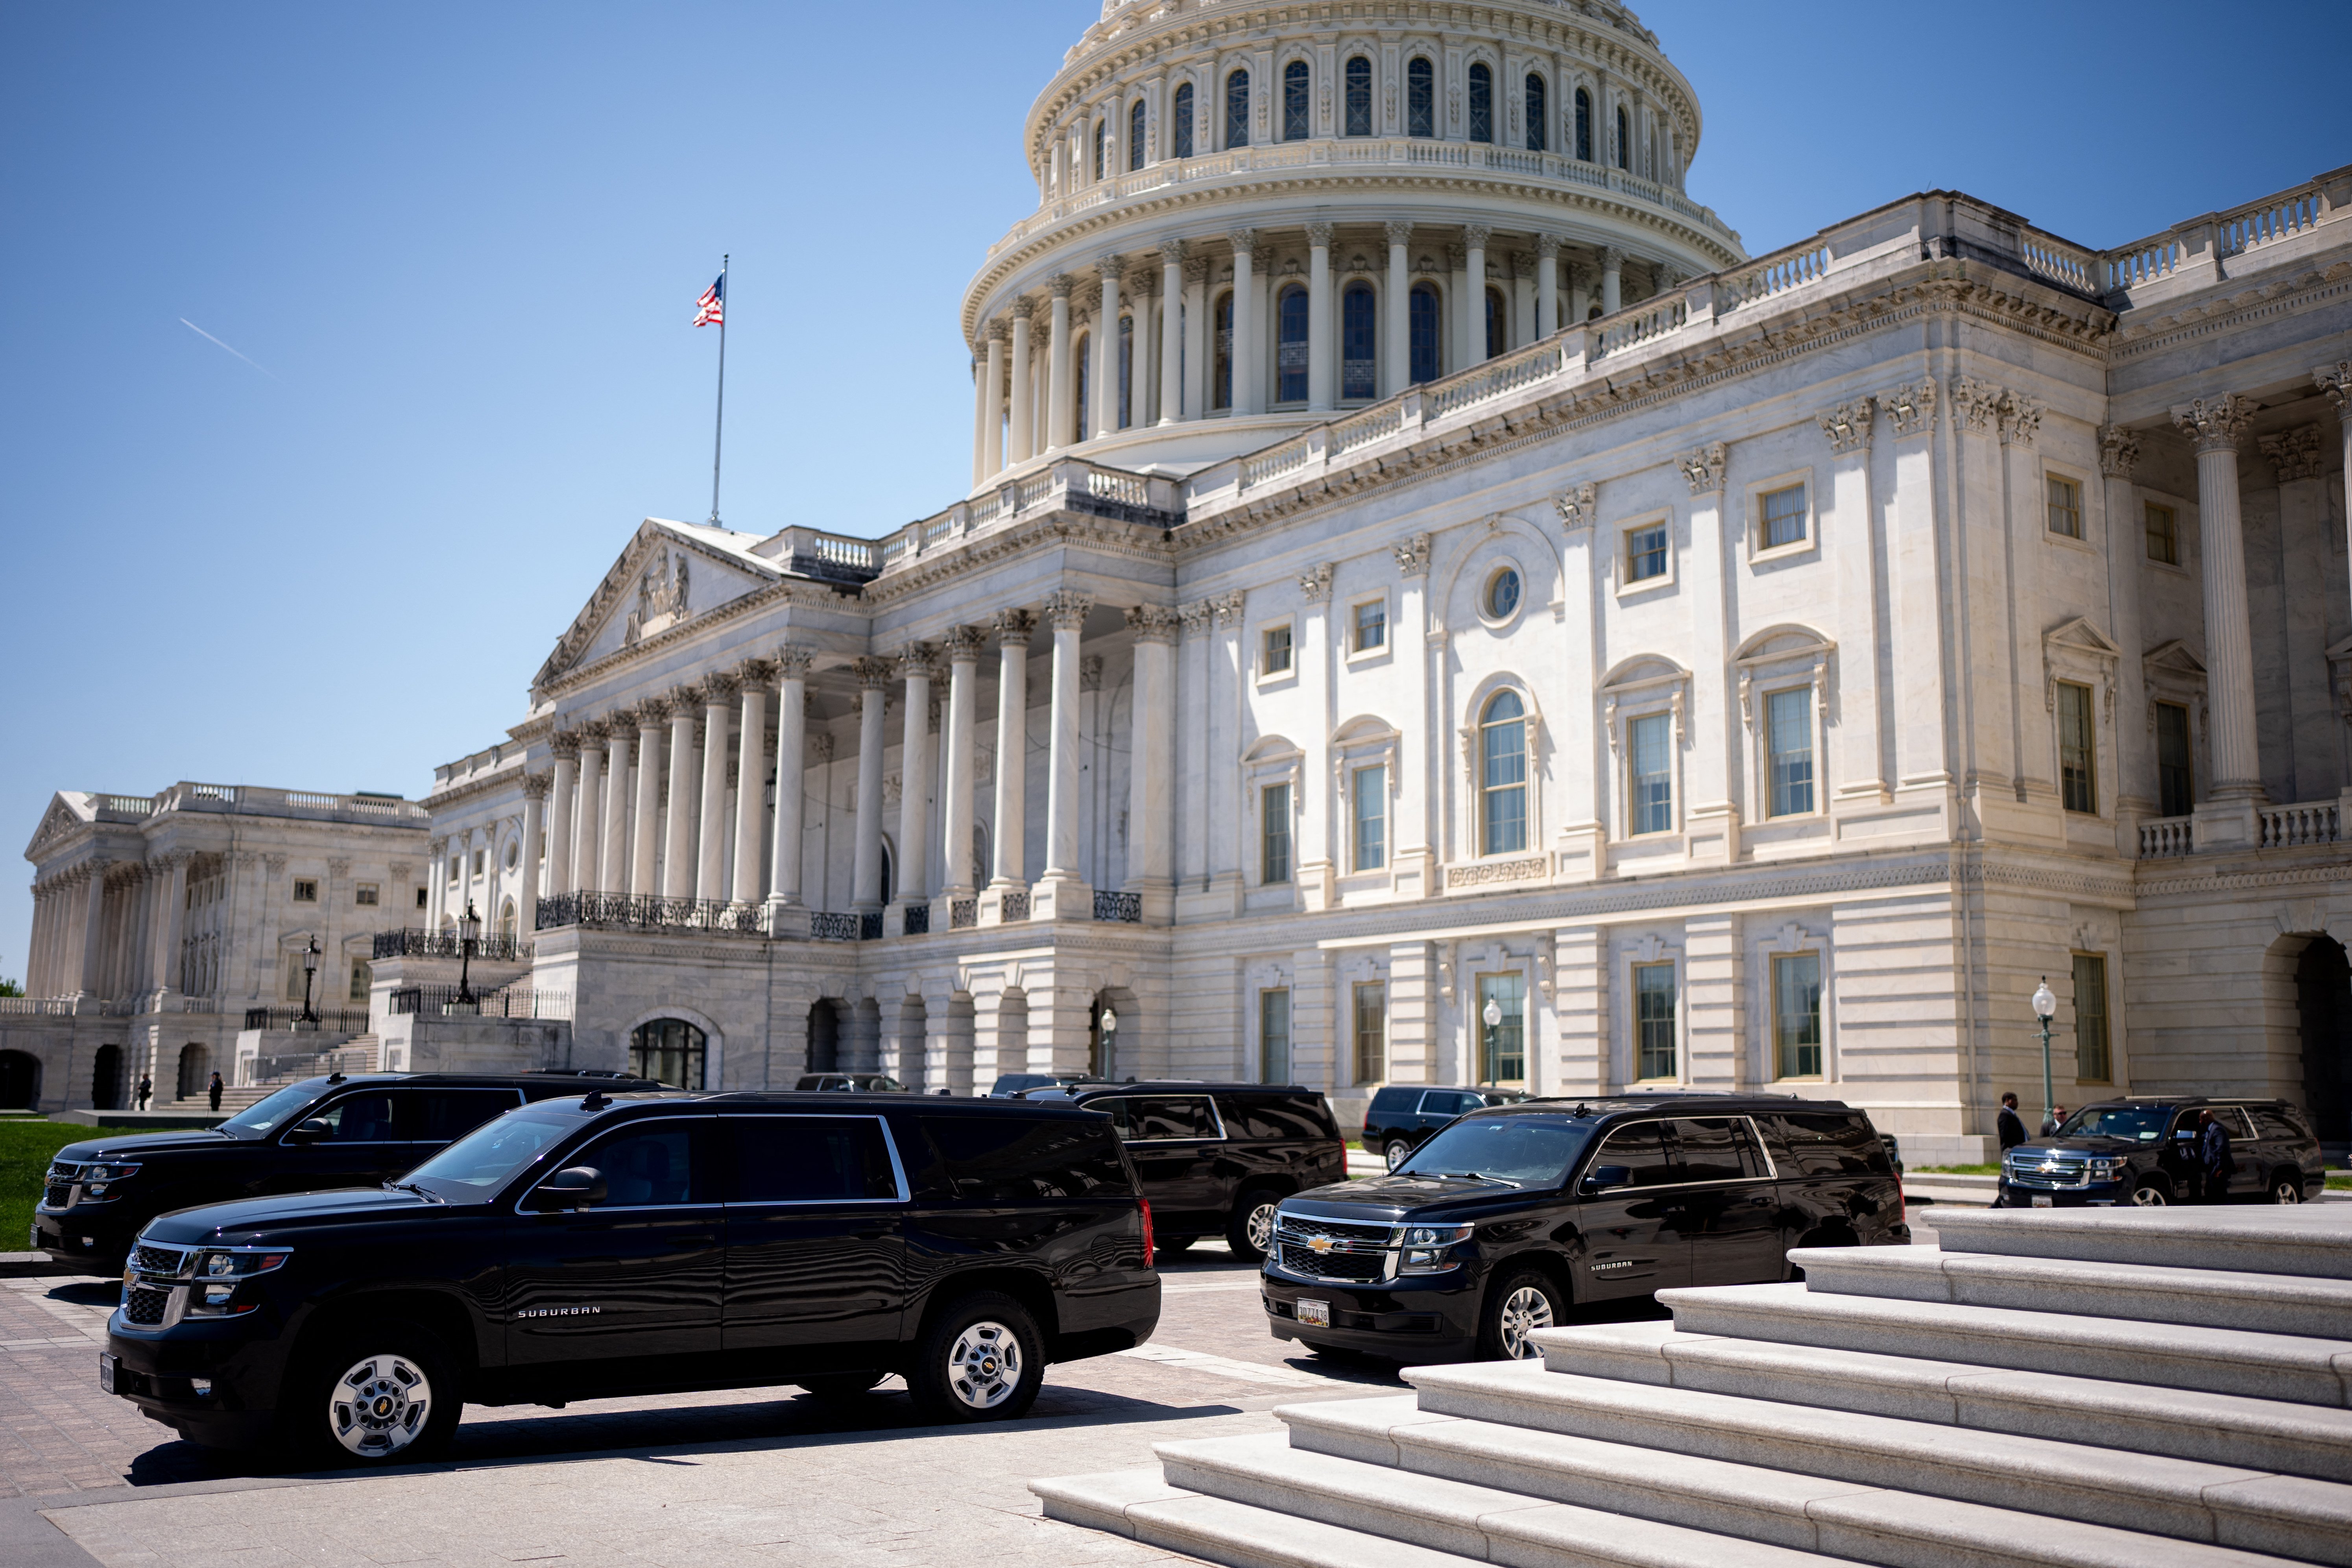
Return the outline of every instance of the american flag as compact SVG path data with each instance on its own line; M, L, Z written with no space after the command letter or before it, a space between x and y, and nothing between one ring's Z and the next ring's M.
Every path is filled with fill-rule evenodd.
M698 327L709 324L724 325L723 308L725 278L723 272L698 299L693 325Z

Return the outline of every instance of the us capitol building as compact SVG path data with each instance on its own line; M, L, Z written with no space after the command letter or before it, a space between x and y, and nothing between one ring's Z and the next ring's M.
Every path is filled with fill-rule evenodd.
M2048 976L2060 1101L2130 1089L2252 1091L2305 1102L2335 1142L2352 1125L2346 409L2352 357L2352 168L2101 251L1953 191L1908 195L1762 257L1685 190L1701 110L1652 32L1608 0L1271 5L1244 0L1113 0L1035 100L1020 135L1039 202L986 250L957 321L974 367L969 492L877 541L854 519L762 534L647 519L558 638L505 739L435 771L419 909L373 939L371 1043L389 1067L633 1066L688 1085L789 1085L806 1068L875 1070L961 1094L1017 1070L1296 1080L1328 1091L1346 1124L1377 1084L1497 1082L1572 1096L1669 1084L1838 1097L1867 1108L1919 1163L1983 1157L2000 1090L2038 1101L2042 1034L2028 998ZM449 935L470 906L503 961L471 968L485 1002L456 1003Z

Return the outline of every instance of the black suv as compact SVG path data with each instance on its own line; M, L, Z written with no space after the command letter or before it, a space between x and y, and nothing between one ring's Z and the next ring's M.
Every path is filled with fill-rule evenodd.
M334 1462L415 1460L448 1436L464 1402L493 1405L795 1384L824 1398L853 1398L896 1372L936 1420L1017 1416L1034 1401L1045 1363L1127 1349L1150 1337L1160 1312L1149 1207L1105 1119L1061 1107L875 1096L849 1109L838 1094L672 1092L543 1101L480 1128L383 1189L247 1201L160 1216L140 1236L101 1364L101 1384L196 1442L242 1447L275 1437L309 1458Z
M1791 1247L1907 1243L1902 1195L1881 1142L1865 1115L1834 1101L1678 1093L1589 1100L1539 1100L1470 1112L1446 1125L1391 1175L1303 1193L1282 1203L1261 1285L1273 1334L1318 1350L1363 1351L1411 1363L1538 1354L1528 1334L1562 1321L1570 1307L1683 1286L1770 1282L1793 1277L1785 1255Z
M243 1198L345 1187L373 1187L404 1172L483 1122L530 1101L620 1088L658 1088L652 1081L604 1073L526 1073L514 1075L390 1074L312 1078L283 1088L212 1129L153 1133L103 1133L60 1149L49 1167L32 1227L31 1247L57 1260L119 1272L141 1227L162 1212Z
M1323 1096L1309 1088L1260 1084L1162 1081L1116 1085L1090 1084L1024 1091L1023 1100L1074 1103L1109 1115L1151 1202L1160 1249L1176 1253L1202 1237L1223 1236L1238 1259L1262 1258L1270 1243L1276 1205L1291 1194L1346 1179L1346 1149Z
M1519 1091L1484 1087L1393 1085L1378 1089L1367 1110L1361 1145L1367 1152L1383 1155L1389 1169L1394 1172L1426 1138L1462 1113L1492 1106L1518 1102L1528 1097Z
M2294 1205L2325 1190L2325 1171L2320 1146L2299 1109L2275 1100L2221 1100L2183 1096L2133 1096L2084 1106L2055 1132L2010 1149L2003 1156L1996 1206L2027 1207L2131 1205L2152 1206L2189 1201L2202 1192L2195 1142L2199 1112L2209 1110L2228 1130L2234 1169L2224 1194L2201 1194L2207 1201L2256 1201Z

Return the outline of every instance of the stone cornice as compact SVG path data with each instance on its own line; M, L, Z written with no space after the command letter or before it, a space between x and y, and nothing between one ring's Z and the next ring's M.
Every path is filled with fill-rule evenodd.
M570 668L555 679L533 685L534 695L541 700L556 698L603 679L635 660L682 645L692 638L745 615L781 605L796 605L855 616L864 616L858 599L815 583L794 578L758 589L699 613L688 620L589 662Z
M1165 536L1157 529L1073 511L1040 510L1034 515L1024 514L1014 522L922 554L914 566L896 570L866 585L857 603L877 611L980 566L1021 554L1042 542L1077 544L1108 555L1167 565L1172 562L1172 551Z
M2108 351L2111 361L2121 362L2243 327L2256 321L2352 296L2352 261L2338 261L2323 268L2313 267L2286 280L2252 284L2217 297L2195 298L2162 313L2148 311L2152 319L2143 323L2128 312L2120 320L2116 338Z

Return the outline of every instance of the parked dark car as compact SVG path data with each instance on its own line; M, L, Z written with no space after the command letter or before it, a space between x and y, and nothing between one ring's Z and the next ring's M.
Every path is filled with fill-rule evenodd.
M1055 1074L1055 1073L1002 1073L993 1082L988 1092L990 1098L1011 1098L1036 1089L1067 1089L1080 1084L1102 1081L1082 1073Z
M2003 1155L1996 1206L2026 1207L2134 1205L2154 1206L2189 1201L2201 1190L2195 1142L2199 1111L2210 1110L2228 1130L2235 1169L2222 1195L2204 1194L2209 1201L2300 1203L2325 1191L2325 1169L2319 1144L2301 1110L2276 1100L2226 1100L2180 1096L2132 1096L2087 1105L2074 1113L2055 1133L2013 1147Z
M1570 1308L1682 1286L1768 1282L1792 1278L1790 1247L1907 1243L1901 1194L1880 1140L1864 1114L1834 1101L1716 1095L1650 1095L1580 1102L1549 1099L1472 1111L1446 1125L1391 1175L1304 1192L1281 1203L1261 1288L1273 1334L1321 1351L1366 1352L1409 1363L1534 1355L1530 1331L1562 1321Z
M880 1074L846 1073L803 1074L795 1084L796 1090L805 1092L906 1092L906 1086L895 1079Z
M545 1100L481 1127L382 1189L251 1200L159 1216L140 1236L100 1367L101 1384L196 1442L241 1447L276 1439L314 1462L415 1461L446 1439L465 1402L494 1405L795 1384L824 1398L851 1399L898 1372L932 1420L1018 1416L1034 1398L1045 1364L1129 1348L1149 1337L1160 1313L1150 1208L1106 1120L1067 1107L877 1096L849 1107L838 1095L669 1093Z
M1378 1089L1367 1110L1360 1144L1367 1152L1381 1155L1392 1172L1429 1136L1460 1114L1487 1107L1518 1102L1528 1097L1519 1091L1484 1087L1393 1085Z
M1236 1258L1256 1260L1270 1244L1275 1206L1291 1194L1346 1179L1346 1148L1322 1095L1307 1088L1255 1084L1162 1081L1116 1085L1089 1084L1026 1092L1024 1100L1065 1100L1110 1116L1151 1203L1160 1249L1177 1253L1202 1237L1223 1236Z
M377 1074L311 1078L282 1088L212 1129L147 1133L104 1131L59 1150L49 1167L32 1226L31 1247L58 1261L120 1272L138 1230L161 1212L244 1198L344 1187L372 1187L403 1173L475 1127L529 1101L625 1088L658 1089L651 1080L599 1073L534 1072L512 1075Z

